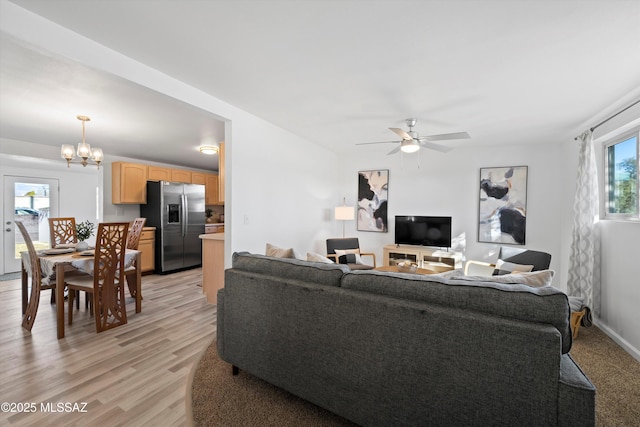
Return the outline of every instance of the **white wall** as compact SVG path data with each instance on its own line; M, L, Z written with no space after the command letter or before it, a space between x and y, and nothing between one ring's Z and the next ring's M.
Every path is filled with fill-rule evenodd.
M343 187L348 189L346 196L349 204L354 205L357 194L357 172L361 170L389 169L389 198L388 211L389 233L357 232L355 221L348 222L348 235L359 237L362 248L373 251L382 259L382 246L394 243L394 215L419 215L452 216L452 236L464 238L464 244L454 250L462 251L467 259L495 262L499 245L478 242L479 168L484 167L517 166L528 166L527 223L526 248L544 251L552 254L551 269L556 270L553 285L561 289L566 289L566 278L561 274L560 261L560 242L558 238L562 225L558 208L568 196L560 185L562 164L559 159L559 144L541 144L534 146L490 147L457 149L446 154L424 149L415 155L386 155L386 150L359 150L357 154L346 158L343 163Z

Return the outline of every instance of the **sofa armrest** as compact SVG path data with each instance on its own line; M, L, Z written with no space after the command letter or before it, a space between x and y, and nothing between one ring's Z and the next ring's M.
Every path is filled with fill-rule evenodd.
M580 368L574 361L569 354L561 355L558 396L558 426L595 426L596 422L595 417L595 388L588 378Z

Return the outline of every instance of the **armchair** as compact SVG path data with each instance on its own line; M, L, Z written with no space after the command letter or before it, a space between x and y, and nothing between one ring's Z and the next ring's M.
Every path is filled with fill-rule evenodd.
M327 257L335 261L336 263L347 264L350 269L357 270L372 269L376 267L376 258L374 253L365 252L361 252L358 238L331 238L326 240L327 250ZM373 261L373 265L368 265L363 263L360 258L363 256L371 256Z
M509 247L501 246L498 256L498 261L496 264L471 260L466 262L464 274L471 276L488 276L501 273L496 272L497 265L505 263L522 265L523 266L531 266L531 271L545 270L549 268L551 257L548 253L520 248ZM499 270L510 272L509 267L507 266ZM517 271L515 268L511 271Z

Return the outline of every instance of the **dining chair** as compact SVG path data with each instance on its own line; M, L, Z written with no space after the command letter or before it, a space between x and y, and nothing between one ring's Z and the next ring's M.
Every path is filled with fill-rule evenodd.
M56 248L56 246L67 244L73 244L77 243L77 231L74 217L60 217L58 218L49 218L48 223L49 221L50 238L51 248ZM85 307L89 306L89 296L87 295L85 299ZM76 305L79 309L79 297L76 301Z
M24 225L21 221L15 221L20 231L27 246L29 257L30 267L27 272L31 279L31 294L23 318L22 327L29 331L33 328L40 300L40 294L42 289L51 289L51 303L55 303L55 280L51 281L47 284L42 283L40 263L33 242Z
M141 233L146 222L146 218L136 218L131 224L128 233L127 238L126 249L138 250ZM125 269L125 277L130 293L133 298L136 298L135 276L137 267L134 261L134 264Z
M48 218L49 223L50 237L51 248L55 248L60 245L65 244L77 243L77 236L75 218L71 217L61 217L57 218Z
M118 223L100 223L98 227L94 260L93 275L87 274L64 281L69 290L68 307L68 324L72 325L73 313L73 300L77 291L84 291L91 294L93 311L95 316L96 332L101 332L127 323L126 308L123 280L119 279L124 277L124 261L126 249L126 242L129 222Z

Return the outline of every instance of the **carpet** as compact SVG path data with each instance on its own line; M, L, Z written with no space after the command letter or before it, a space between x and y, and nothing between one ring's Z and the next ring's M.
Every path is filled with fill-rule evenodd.
M619 346L608 336L595 326L586 328L580 327L578 338L574 340L570 354L596 387L596 425L600 427L640 427L640 362L633 357Z
M204 352L193 373L192 386L192 413L195 426L296 426L354 426L350 422L242 371L236 376L232 376L230 365L218 358L215 340ZM578 337L574 342L570 353L596 387L596 419L598 427L640 427L640 363L627 353L597 327L580 328Z
M268 427L326 427L355 426L355 424L255 377L241 370L237 376L232 376L231 365L218 358L215 340L203 354L195 370L192 381L191 399L194 426L247 427L255 426Z

